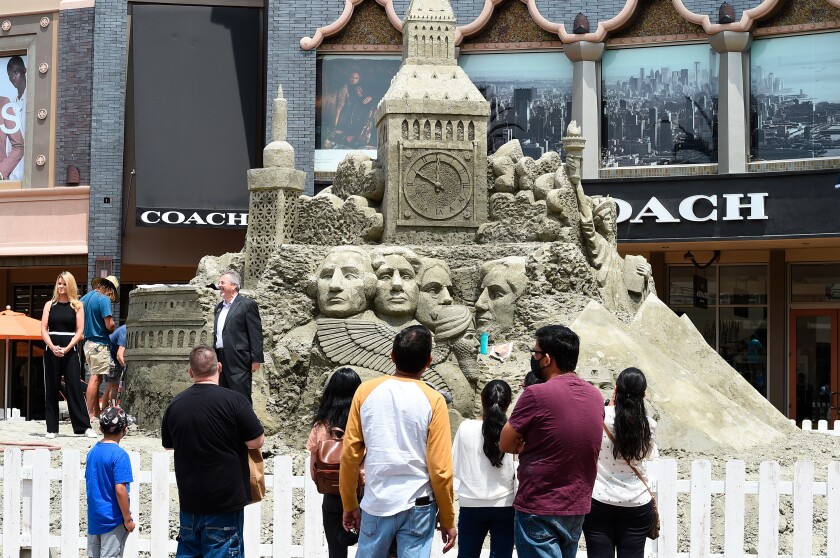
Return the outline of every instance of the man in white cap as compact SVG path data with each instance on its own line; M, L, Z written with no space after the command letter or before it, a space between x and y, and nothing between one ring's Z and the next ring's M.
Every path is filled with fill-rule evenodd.
M96 277L91 282L92 290L81 298L84 311L84 350L85 358L90 370L90 376L86 393L88 412L91 419L91 424L99 420L100 412L99 389L103 376L108 377L110 366L109 333L115 330L115 324L112 314L112 302L118 302L119 281L113 275L105 278ZM98 437L92 428L85 433L89 437Z

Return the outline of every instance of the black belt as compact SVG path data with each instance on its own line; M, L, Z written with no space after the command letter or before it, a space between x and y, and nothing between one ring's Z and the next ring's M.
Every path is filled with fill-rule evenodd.
M429 505L434 501L433 497L429 496L422 496L424 497L417 498L414 503L415 506L425 506Z

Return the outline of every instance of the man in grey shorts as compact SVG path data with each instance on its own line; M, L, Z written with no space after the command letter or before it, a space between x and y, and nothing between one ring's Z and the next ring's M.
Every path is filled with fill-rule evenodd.
M86 394L88 410L92 427L99 420L100 412L99 389L103 377L107 377L110 368L109 333L115 330L115 324L112 315L112 303L119 302L119 282L115 276L109 276L105 278L94 278L91 282L92 290L81 298L84 312L84 355L90 370L90 376ZM90 428L85 434L89 437L98 437L95 432Z

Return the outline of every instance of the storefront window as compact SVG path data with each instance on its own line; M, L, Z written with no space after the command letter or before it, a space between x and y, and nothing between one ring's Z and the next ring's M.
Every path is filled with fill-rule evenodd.
M657 47L609 50L604 53L602 61L602 166L609 167L715 163L717 159L717 81L718 55L707 45L675 45Z
M831 301L836 302L840 301L840 264L833 263L831 264L797 264L791 265L791 302L797 303L808 302L826 302Z
M720 303L735 305L767 305L767 275L765 266L745 265L747 266L719 266L720 284Z
M751 47L751 84L750 107L751 148L752 161L840 156L840 94L840 33L828 33L755 40Z
M715 268L710 268L706 270L698 270L693 267L683 266L674 266L670 268L670 279L669 298L671 306L693 306L693 288L694 276L698 275L706 278L708 282L708 301L709 305L716 304L717 296L717 276L715 272Z
M729 266L716 266L701 270L688 266L673 266L669 268L669 306L679 315L686 314L709 344L760 393L766 397L767 360L767 267L763 265L733 265ZM695 275L705 276L708 282L708 309L694 307L693 279Z

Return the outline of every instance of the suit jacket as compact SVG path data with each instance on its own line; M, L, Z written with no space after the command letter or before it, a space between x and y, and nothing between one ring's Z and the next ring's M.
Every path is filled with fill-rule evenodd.
M251 363L264 363L263 350L263 335L258 306L253 300L237 294L227 314L222 333L223 346L225 351L225 359L230 369L224 373L250 373ZM218 318L223 306L223 302L219 302L214 310L214 332L213 343L215 344L218 322Z

